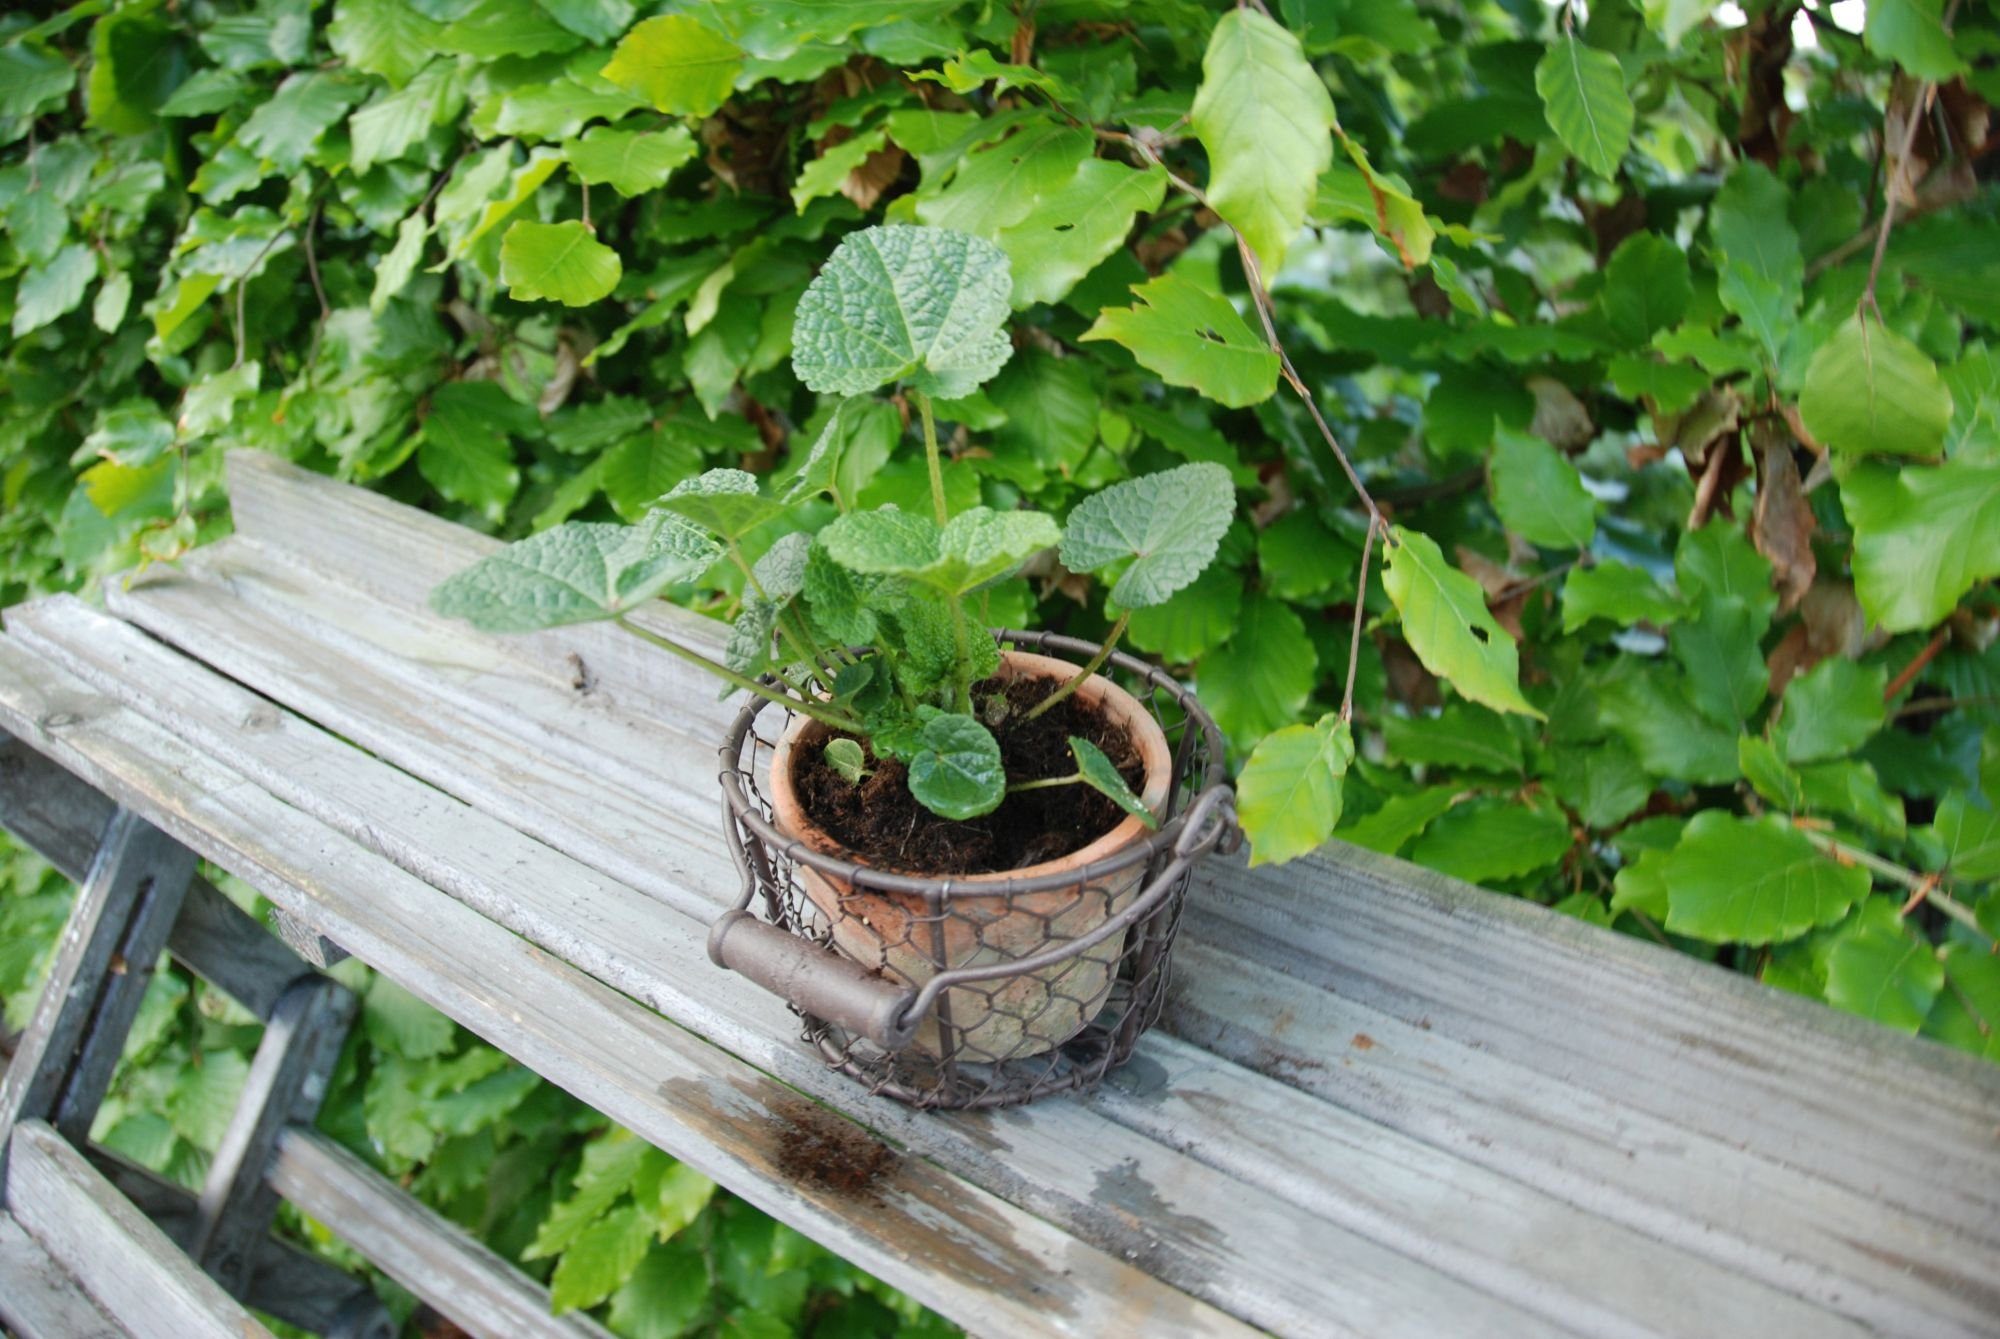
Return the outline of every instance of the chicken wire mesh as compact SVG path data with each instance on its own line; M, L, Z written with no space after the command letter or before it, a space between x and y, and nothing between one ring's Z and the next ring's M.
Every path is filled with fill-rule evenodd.
M743 884L737 906L716 923L710 955L784 996L803 1021L803 1039L837 1069L882 1094L924 1107L992 1107L1089 1087L1129 1056L1164 1004L1174 940L1193 863L1212 850L1233 850L1239 839L1220 732L1189 691L1161 670L1116 652L1100 672L1121 679L1166 734L1173 762L1161 825L1103 858L1073 869L1030 876L920 877L861 865L815 849L778 826L769 794L771 760L792 714L755 697L738 714L720 751L725 829ZM995 632L1001 647L1043 653L1082 663L1099 652L1095 644L1053 633Z

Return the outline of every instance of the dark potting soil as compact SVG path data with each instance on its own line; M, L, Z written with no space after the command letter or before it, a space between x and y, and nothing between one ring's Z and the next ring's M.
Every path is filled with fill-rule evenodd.
M984 873L1018 869L1071 854L1108 832L1125 817L1123 810L1100 792L1081 784L1013 793L992 813L966 821L947 820L924 809L908 791L906 766L894 760L880 760L864 745L870 771L857 786L827 766L819 746L794 753L793 782L805 814L867 864L901 872L928 874ZM1068 741L1073 734L1098 745L1137 793L1144 779L1140 753L1128 735L1095 708L1082 706L1073 696L1030 722L1024 715L1054 690L1049 680L986 680L973 689L974 710L993 730L1010 783L1070 775L1077 770ZM1004 691L1009 710L997 726L987 708L989 699Z

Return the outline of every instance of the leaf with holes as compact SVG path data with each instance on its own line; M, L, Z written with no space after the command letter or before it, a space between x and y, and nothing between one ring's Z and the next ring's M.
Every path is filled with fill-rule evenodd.
M1124 346L1141 365L1170 385L1188 387L1229 408L1243 408L1269 398L1276 387L1281 365L1278 356L1249 326L1228 299L1172 272L1130 289L1139 302L1127 308L1105 307L1079 341L1108 340Z
M1513 711L1542 720L1542 716L1521 693L1518 681L1518 653L1513 638L1495 622L1475 581L1448 564L1433 539L1393 525L1383 567L1383 585L1402 617L1403 635L1426 669L1443 678L1467 698L1498 711Z

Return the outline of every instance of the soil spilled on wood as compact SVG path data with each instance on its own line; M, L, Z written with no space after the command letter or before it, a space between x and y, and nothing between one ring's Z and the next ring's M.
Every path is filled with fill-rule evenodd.
M793 783L806 814L866 863L890 870L931 874L981 873L1017 869L1065 856L1089 844L1121 822L1125 813L1109 798L1082 784L1014 793L989 815L966 821L946 820L926 811L909 792L905 765L866 754L871 771L857 786L831 770L816 747L795 752ZM1144 782L1140 753L1130 738L1099 711L1070 698L1032 721L1025 714L1054 690L1048 680L987 680L973 689L974 710L994 731L1010 783L1074 774L1076 766L1068 741L1073 734L1101 747L1136 793ZM1004 694L1006 713L996 726L993 698Z

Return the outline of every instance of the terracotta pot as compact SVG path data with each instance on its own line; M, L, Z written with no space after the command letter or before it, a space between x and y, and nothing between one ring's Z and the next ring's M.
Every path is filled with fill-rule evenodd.
M1071 855L1008 872L937 876L950 893L941 916L933 916L923 895L860 890L800 863L797 872L806 893L832 927L834 942L846 957L919 989L938 970L1018 960L1088 933L1132 903L1146 871L1141 861L1100 880L1009 897L985 891L1006 880L1057 874L1107 859L1147 833L1139 819L1128 815L1118 825ZM1082 1030L1105 1006L1124 946L1123 935L1113 935L1083 953L1039 972L984 981L946 991L917 1034L914 1049L974 1062L1016 1059L1052 1050ZM1144 705L1108 679L1093 675L1074 693L1077 701L1096 707L1130 734L1144 766L1140 800L1156 815L1163 814L1171 783L1172 755L1165 735ZM817 851L854 863L866 863L805 816L792 781L794 751L818 749L833 732L817 721L795 716L772 754L770 792L775 826ZM1047 680L1051 689L1075 674L1078 667L1046 656L1012 650L1003 654L1000 678Z

